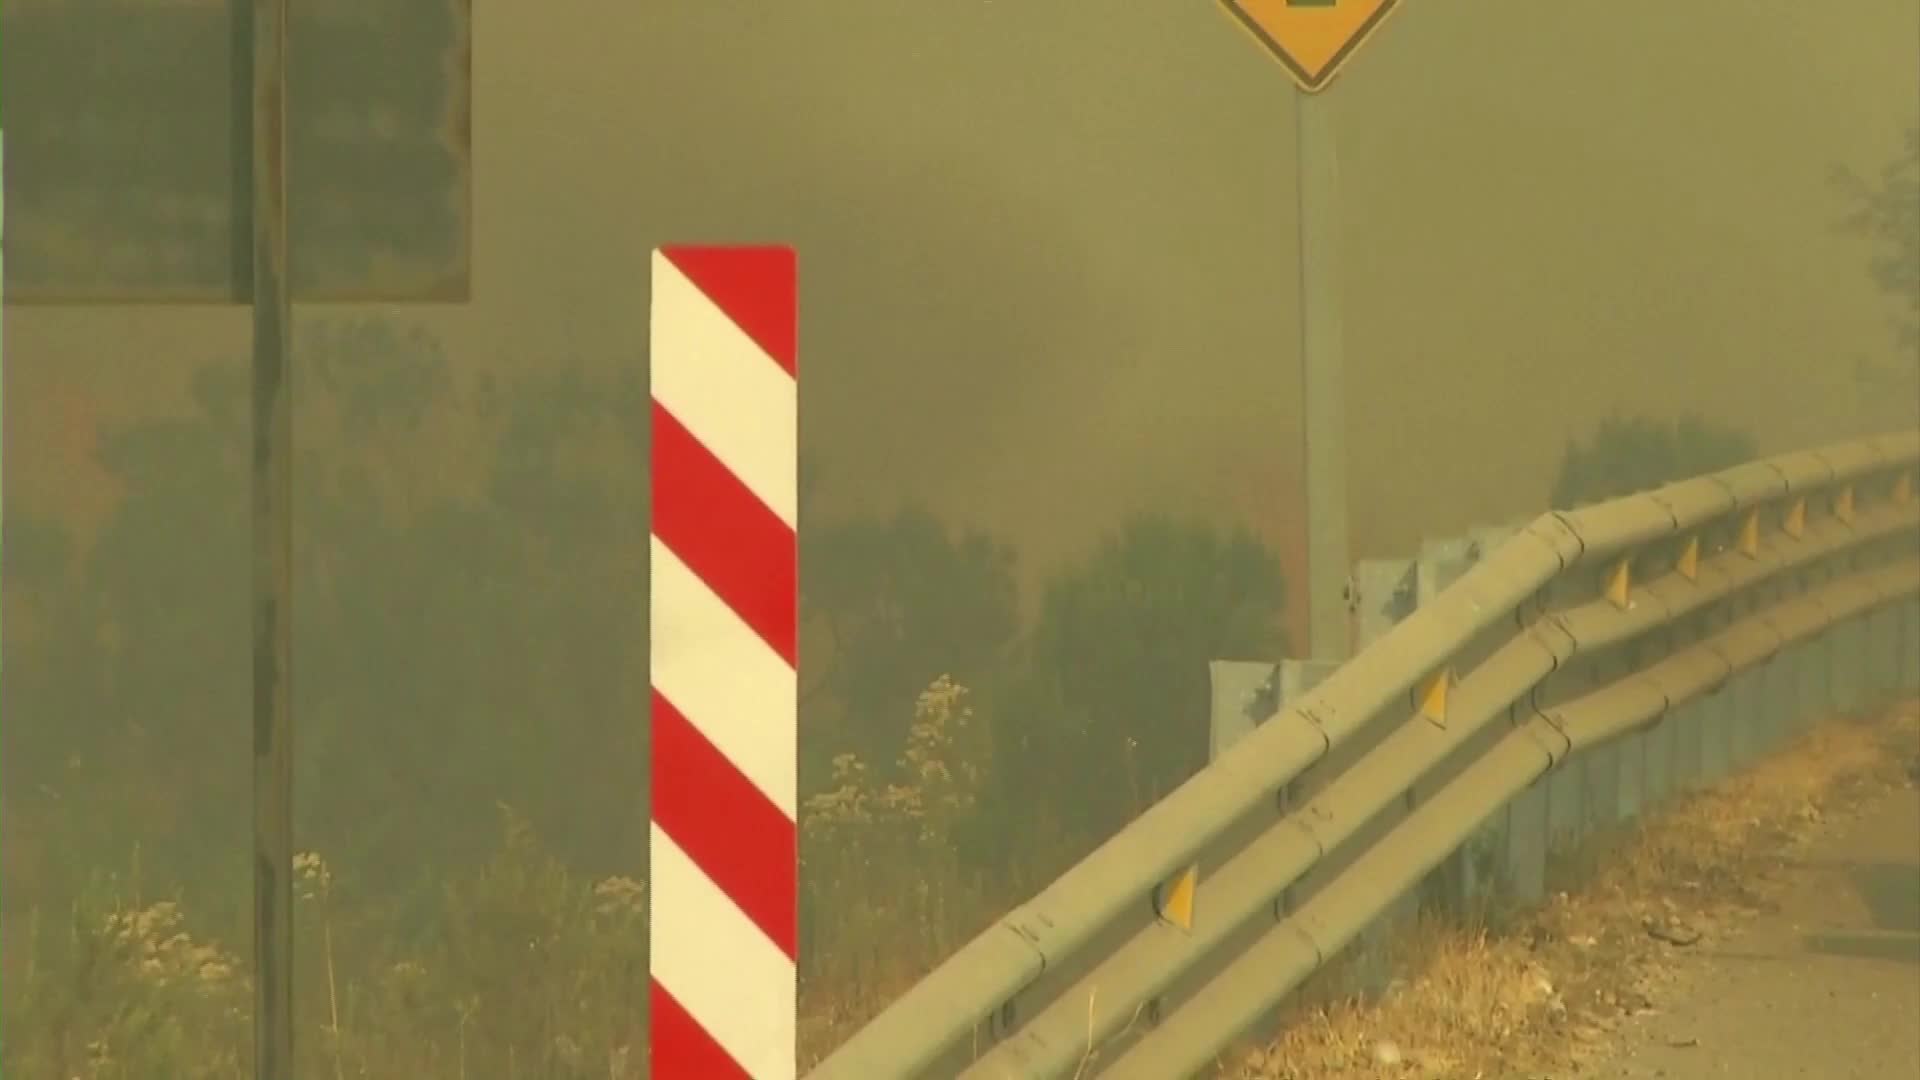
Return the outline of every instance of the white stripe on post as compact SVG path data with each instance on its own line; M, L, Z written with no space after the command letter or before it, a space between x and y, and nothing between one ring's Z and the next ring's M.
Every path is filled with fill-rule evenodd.
M792 963L656 824L651 831L651 894L656 919L661 908L673 914L676 932L654 937L651 954L652 975L665 983L688 1012L699 1019L709 1035L756 1080L795 1075L796 991ZM716 942L731 943L724 955L712 945ZM680 1074L660 1074L663 1080L679 1080Z
M797 780L793 748L797 734L797 690L790 667L656 537L650 538L653 608L660 620L652 644L652 684L676 704L694 726L770 800L790 817L795 817Z
M797 514L797 382L717 306L663 253L655 252L652 355L685 358L682 363L654 363L651 373L653 398L690 429L791 528Z

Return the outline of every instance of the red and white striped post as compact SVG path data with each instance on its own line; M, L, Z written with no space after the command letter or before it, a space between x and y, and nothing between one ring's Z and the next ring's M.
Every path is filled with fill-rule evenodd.
M652 523L650 540L651 762L651 1056L655 1080L792 1080L796 1076L797 498L796 261L793 249L769 247L667 247L653 252L651 325Z

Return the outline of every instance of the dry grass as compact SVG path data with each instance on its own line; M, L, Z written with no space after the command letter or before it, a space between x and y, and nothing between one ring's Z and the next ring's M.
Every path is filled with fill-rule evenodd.
M645 1045L639 1021L646 985L643 886L626 877L584 880L542 852L525 820L503 808L503 842L491 861L446 885L435 934L402 934L357 903L351 872L336 882L334 868L312 852L297 857L295 1026L298 1075L339 1080L500 1076L515 1080L629 1080L639 1076ZM123 881L103 879L59 920L30 919L31 933L7 945L26 956L5 988L6 1039L0 1061L4 1075L55 1080L239 1080L252 1074L251 978L242 948L201 922L194 907L175 898L151 899Z
M1236 1054L1227 1074L1249 1080L1398 1077L1507 1079L1556 1071L1599 1050L1619 1021L1646 1007L1670 971L1671 947L1648 929L1715 936L1767 903L1787 857L1817 830L1902 778L1920 750L1920 703L1873 721L1834 721L1714 792L1681 800L1610 851L1601 873L1499 933L1428 922L1409 935L1395 969L1407 974L1379 1001L1299 1005L1277 1043ZM355 889L316 859L302 859L302 1072L331 1077L621 1077L637 1075L646 1047L635 1023L646 977L639 883L579 880L543 853L511 814L500 854L473 877L447 883L443 933L434 942L401 945L355 903ZM801 991L802 1062L813 1062L1005 906L1005 888L969 878L955 854L953 830L974 804L979 773L944 764L986 760L964 688L938 679L921 698L896 768L871 771L849 758L838 785L806 805L808 879L826 901L815 930L816 963ZM234 949L195 926L189 907L103 884L101 893L76 906L65 930L35 923L20 976L7 986L6 1074L124 1080L155 1076L225 1080L245 1075L248 1039L246 975Z
M1009 906L1011 876L992 883L969 871L956 852L956 832L976 808L991 750L970 704L970 691L943 674L920 695L894 768L881 771L849 753L834 760L834 787L807 799L803 808L803 872L814 903L831 907L817 914L798 1004L798 1056L803 1069L816 1063Z
M1603 1053L1621 1021L1646 1010L1674 973L1679 945L1723 936L1769 905L1778 894L1789 859L1830 826L1906 779L1920 752L1920 703L1908 702L1879 716L1833 720L1712 791L1678 799L1608 850L1611 854L1594 876L1498 933L1428 921L1409 934L1398 970L1407 973L1374 1002L1347 1000L1300 1010L1283 1021L1284 1034L1272 1044L1231 1054L1222 1074L1246 1080L1371 1080L1382 1077L1481 1080L1561 1074Z
M299 1074L339 1079L499 1077L509 1080L623 1080L640 1075L647 1054L640 1013L648 987L644 884L626 876L588 880L553 858L521 817L503 808L502 845L487 864L445 880L429 926L402 925L353 872L307 852L298 857L296 1017ZM835 786L808 799L803 809L805 879L818 904L800 1005L801 1059L814 1062L1004 908L1008 887L971 876L956 852L955 831L975 808L988 755L965 688L942 676L920 694L897 761L873 768L851 756L839 761ZM21 936L8 941L13 957L0 1001L0 1072L58 1080L240 1080L251 1066L251 987L243 929L212 924L191 888L154 897L132 876L105 875L56 915L35 907Z

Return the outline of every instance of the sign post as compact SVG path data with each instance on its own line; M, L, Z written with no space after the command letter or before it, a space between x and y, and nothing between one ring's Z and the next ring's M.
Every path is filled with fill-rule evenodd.
M468 298L470 225L470 0L336 0L291 14L289 0L91 1L8 5L0 16L0 34L10 47L3 80L15 157L6 192L13 219L6 239L14 276L7 304L250 304L252 311L251 571L255 1073L257 1080L292 1080L293 724L291 691L292 301L459 302ZM435 73L422 79L367 79L368 66ZM288 198L289 181L308 197L296 206Z
M0 126L0 304L4 299L4 129ZM0 447L4 447L4 402L4 331L0 328ZM0 518L4 517L4 497L0 494ZM0 478L4 475L3 462L0 462ZM0 537L4 536L3 522L0 522ZM4 565L4 560L0 558L0 565Z
M255 959L254 1039L256 1080L291 1080L294 1074L292 1021L293 891L291 640L292 549L290 312L286 178L287 20L289 0L252 0L252 127L251 198L252 420L251 427L253 698L252 702Z
M1346 596L1351 553L1348 528L1343 339L1338 264L1339 216L1337 154L1329 103L1320 95L1342 66L1397 5L1398 0L1223 0L1225 7L1292 76L1295 82L1300 303L1301 384L1306 499L1310 658L1319 661L1343 661L1351 650L1351 630Z
M1351 633L1345 594L1351 557L1348 522L1343 339L1338 264L1339 223L1337 158L1331 113L1326 100L1307 90L1296 90L1296 116L1302 417L1305 476L1309 610L1309 658L1320 661L1342 662L1351 650Z
M793 1080L796 1074L797 914L797 581L798 449L797 262L792 248L674 246L654 253L650 327L652 513L649 564L650 600L650 1056L654 1080L704 1080L711 1077Z

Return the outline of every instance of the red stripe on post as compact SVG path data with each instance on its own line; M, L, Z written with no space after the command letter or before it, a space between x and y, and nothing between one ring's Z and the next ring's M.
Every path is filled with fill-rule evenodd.
M651 697L653 818L688 856L790 959L797 956L797 836L795 824L698 731L657 689Z
M796 663L797 575L794 532L657 401L652 403L651 442L653 469L653 533L791 666Z
M793 248L772 246L706 247L667 246L660 250L703 294L709 297L776 363L791 375L797 375L797 260Z
M730 1056L656 979L650 982L650 1051L654 1076L660 1080L756 1080Z

